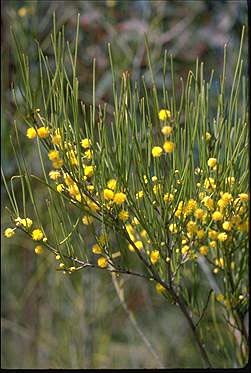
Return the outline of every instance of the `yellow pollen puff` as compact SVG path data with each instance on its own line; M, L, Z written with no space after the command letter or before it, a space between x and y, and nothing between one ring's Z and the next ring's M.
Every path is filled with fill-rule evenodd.
M114 194L114 192L112 190L108 189L104 189L103 194L105 200L108 201L113 200Z
M238 195L241 201L246 202L249 200L249 197L247 193L241 193Z
M163 149L161 147L157 146L156 146L152 148L152 156L155 157L160 157L162 155L163 151Z
M61 257L58 253L55 257L56 260L60 260L61 258Z
M197 232L197 236L200 240L201 239L205 236L205 232L202 228L201 230L198 230Z
M52 136L52 143L55 145L61 145L62 139L61 140L61 135L58 133L56 133L56 134Z
M174 143L170 141L166 141L163 145L163 148L166 153L172 153L174 151L175 145Z
M206 196L202 199L202 203L209 209L212 209L214 207L214 203L213 199L208 196Z
M199 208L195 210L194 213L194 217L197 219L202 219L204 217L205 213L203 210L204 209Z
M118 216L120 220L124 222L128 220L129 216L129 215L128 211L122 210L120 211Z
M222 225L223 229L227 231L230 231L232 227L232 225L230 221L225 221Z
M197 227L196 222L192 221L189 221L186 226L187 227L187 231L192 234L193 232L194 234L197 230Z
M226 241L228 237L226 233L224 232L220 233L219 232L217 239L218 237L218 240L222 242Z
M210 241L209 245L211 249L212 248L216 248L217 244L217 242L215 241Z
M170 126L164 126L161 130L162 134L166 136L169 136L172 132L172 127Z
M94 167L92 166L86 166L84 169L84 174L86 177L90 177L93 176L94 172Z
M213 240L217 239L218 235L218 232L214 230L210 229L208 233L208 237Z
M182 247L181 252L182 254L186 254L189 250L190 249L188 245L186 245ZM176 252L180 252L178 251L180 250L176 251Z
M55 161L59 159L59 152L55 150L51 150L50 152L49 150L48 157L51 161Z
M58 184L56 188L59 193L61 193L63 191L64 187L64 185L62 184Z
M90 147L91 146L91 142L88 138L84 138L86 139L81 140L81 146L86 149Z
M85 154L85 158L88 158L86 159L91 160L93 157L93 151L89 149L87 150L86 150L84 154Z
M116 187L117 181L116 179L110 179L107 184L107 187L110 189L114 191Z
M199 249L201 255L207 255L208 253L208 247L204 245L205 246L201 246Z
M150 255L150 260L152 264L155 264L160 258L160 252L157 250L153 250Z
M165 290L164 286L159 283L157 283L155 287L157 292L159 293L163 293Z
M65 267L65 264L64 263L60 263L59 265L59 269L60 267L61 269Z
M227 192L225 193L223 193L221 197L222 200L227 203L231 202L233 198L231 194Z
M52 166L57 169L61 168L62 167L64 163L63 159L59 159L57 160L56 160L52 162Z
M76 269L76 267L74 266L70 267L69 270L70 272L74 272Z
M6 238L10 238L14 236L15 232L15 229L9 228L7 228L4 233L4 235Z
M30 128L28 128L26 132L26 136L30 139L34 139L37 135L37 134L36 130L32 127Z
M158 179L157 176L154 176L153 175L152 180L154 183L157 182Z
M53 170L49 172L49 175L50 179L54 180L54 181L61 177L61 173L59 171L55 171Z
M41 255L43 252L44 251L42 246L39 245L34 248L34 252L38 255Z
M136 199L139 199L143 198L144 194L144 192L142 191L140 191L136 193Z
M95 254L101 254L102 253L102 249L98 244L94 244L92 247L92 252Z
M223 216L221 212L219 211L215 211L212 215L212 219L215 221L219 221L223 219Z
M41 127L37 129L37 133L40 138L47 138L49 135L49 128L47 127L41 126L43 127Z
M101 256L98 260L98 266L102 268L106 268L108 266L108 262L106 258L102 257Z
M118 204L119 205L123 204L125 202L126 198L126 194L123 193L123 192L119 192L115 194L113 199L114 203Z
M43 231L42 233L41 229L37 228L39 229L34 229L32 232L32 239L36 241L42 240L43 238Z
M209 158L207 163L210 168L211 168L215 167L217 163L217 159L215 158Z
M170 118L171 116L171 112L169 110L165 109L161 109L158 114L160 120L163 121L164 121Z
M84 225L89 225L93 223L93 217L91 216L86 216L88 215L84 216L83 215L82 221Z

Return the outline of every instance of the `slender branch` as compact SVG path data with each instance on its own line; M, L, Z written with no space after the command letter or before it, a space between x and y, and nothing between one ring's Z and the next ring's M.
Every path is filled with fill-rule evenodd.
M126 301L125 301L123 292L118 283L118 282L115 277L115 276L114 272L112 275L112 279L116 292L121 303L125 311L128 315L131 322L137 332L143 341L150 352L154 357L158 363L158 364L160 368L164 368L164 366L161 360L161 359L149 340L147 338L139 326L135 317L132 312L128 307Z

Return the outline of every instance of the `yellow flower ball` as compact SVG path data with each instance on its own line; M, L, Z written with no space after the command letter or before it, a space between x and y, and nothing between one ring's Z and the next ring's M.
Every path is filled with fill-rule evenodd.
M94 244L92 247L92 252L95 254L101 254L102 253L102 249L98 244Z
M114 194L114 192L112 190L108 189L104 189L103 194L105 200L108 201L113 200Z
M144 192L142 191L140 191L136 193L136 199L139 199L143 198L144 194Z
M162 134L166 136L168 136L172 133L172 129L173 130L171 126L164 126L161 130Z
M42 240L43 238L43 234L42 230L38 228L39 229L34 229L32 232L32 239L36 241Z
M56 188L56 190L60 193L63 191L64 187L64 185L62 184L58 184Z
M160 258L160 252L157 250L153 250L150 255L150 260L152 264L156 264L157 262Z
M86 149L90 147L91 146L91 142L90 139L86 138L82 140L81 141L81 146Z
M61 173L59 171L55 171L53 170L49 172L49 176L51 180L52 179L54 181L61 177Z
M225 221L222 225L223 229L227 231L230 231L232 229L232 225L230 221Z
M247 193L241 193L238 195L241 201L243 202L247 202L249 199L249 197Z
M210 248L214 248L212 249L216 248L217 244L217 242L215 241L210 241L209 244Z
M223 216L221 212L219 211L215 211L212 215L212 219L215 221L219 221L223 219Z
M129 215L128 211L122 210L120 211L118 216L120 220L124 222L128 220L129 216Z
M37 255L41 255L44 251L43 247L39 245L35 247L34 250L34 251Z
M207 255L208 253L208 247L204 245L200 247L199 250L200 254L203 255Z
M61 145L62 139L61 140L61 135L58 133L56 133L56 134L52 136L52 144L57 145Z
M56 160L52 162L52 166L57 169L61 168L62 167L64 163L63 159L59 159L57 160Z
M157 146L156 146L152 148L152 156L155 157L160 157L162 155L163 151L163 149L161 147Z
M116 179L110 179L107 184L107 187L110 189L114 191L116 187L117 181Z
M108 262L106 258L102 257L101 256L98 260L98 266L102 268L106 268L108 266Z
M59 152L55 150L51 150L50 152L49 150L48 157L51 161L55 161L59 159Z
M4 235L6 238L10 238L14 236L15 232L15 229L9 228L7 228L4 233Z
M175 145L174 143L170 141L166 141L163 145L163 148L166 153L172 153L174 151Z
M197 235L198 239L200 239L204 238L205 234L205 231L202 229L197 231Z
M219 232L217 239L218 237L218 240L222 242L226 241L228 237L226 233L224 232L220 233Z
M182 255L183 254L186 254L189 250L190 249L188 245L184 245L181 250Z
M217 159L215 158L209 158L207 163L210 168L211 168L215 167L217 163Z
M49 128L47 127L41 126L43 127L41 127L37 129L37 133L40 138L47 138L49 135Z
M162 109L160 110L158 115L160 120L163 121L164 121L170 118L171 116L171 112L169 110L165 109Z
M200 220L204 217L205 213L203 209L199 208L194 211L194 216L195 218Z
M122 192L119 192L115 194L113 199L114 203L118 204L119 205L120 205L124 203L126 199L126 194Z
M86 177L90 177L93 176L94 172L94 167L92 166L86 166L84 169L84 174Z
M36 130L32 127L30 128L28 128L26 132L26 136L30 139L34 139L37 135L37 134Z

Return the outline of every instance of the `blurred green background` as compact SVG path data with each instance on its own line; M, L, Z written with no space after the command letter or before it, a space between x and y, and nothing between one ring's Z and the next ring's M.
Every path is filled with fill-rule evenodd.
M10 25L14 29L25 52L29 57L34 85L38 80L38 59L34 40L38 40L43 50L51 57L50 36L52 24L52 15L55 10L58 27L65 25L66 38L71 41L75 38L76 14L80 12L80 27L78 65L78 73L80 85L80 99L87 103L91 103L92 61L96 57L97 75L97 103L111 102L111 77L106 43L111 42L117 75L126 70L130 72L132 79L138 80L143 74L149 84L144 41L144 32L148 35L157 86L161 87L162 65L164 50L174 55L176 77L186 77L189 70L194 68L196 58L206 63L206 74L213 68L218 78L222 65L224 44L229 42L227 84L231 85L231 70L237 56L242 25L247 23L247 1L143 1L19 1L1 1L1 68L2 108L1 112L2 166L8 179L17 172L9 137L13 132L13 121L17 115L11 92L11 82L18 86L20 79L15 51L10 33ZM56 266L55 259L46 253L38 258L34 253L32 243L19 234L14 240L2 238L1 263L2 275L1 354L2 368L156 368L158 364L137 333L120 303L109 274L93 271L77 273L68 277L55 271ZM155 291L154 286L141 280L125 277L124 281L126 301L129 308L134 314L140 327L153 345L167 368L201 367L201 361L186 322L174 306L169 305ZM5 211L8 201L4 188L2 188L2 232L8 225L8 217ZM23 148L26 159L36 166L38 160L27 142L23 139ZM224 364L219 350L214 356L215 364L222 368ZM244 49L244 58L247 57L247 38ZM218 88L218 80L214 79L216 93ZM43 211L43 220L47 219L46 211ZM36 192L44 197L38 186ZM111 113L114 108L107 106ZM20 131L25 133L25 127Z

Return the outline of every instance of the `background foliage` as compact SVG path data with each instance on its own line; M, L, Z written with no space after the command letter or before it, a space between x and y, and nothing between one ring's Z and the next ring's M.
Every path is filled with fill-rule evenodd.
M111 101L111 76L106 42L112 42L114 63L118 73L128 70L135 81L144 73L147 83L149 79L146 70L146 54L144 42L144 33L148 34L157 84L161 90L161 73L164 48L174 56L176 76L186 77L190 68L194 67L196 58L206 62L206 69L219 69L222 65L224 44L229 43L228 67L230 72L237 55L242 24L246 24L247 12L246 1L106 1L6 1L2 3L2 48L1 52L2 70L2 108L1 112L2 130L2 163L7 177L17 173L9 138L16 113L11 93L11 81L18 87L19 81L17 62L9 29L13 27L26 53L30 57L32 76L35 83L39 69L34 39L38 40L43 50L50 56L49 45L53 11L56 12L58 26L65 24L66 38L73 40L76 27L76 14L80 12L80 37L78 59L78 74L80 85L80 99L87 103L91 102L92 60L95 56L97 63L97 102ZM2 368L150 368L158 365L136 332L121 305L111 281L109 274L92 271L81 272L65 277L54 270L56 261L46 253L41 257L34 256L32 243L23 236L13 241L2 240ZM140 279L125 278L127 303L147 337L155 347L167 367L187 367L201 366L200 362L185 321L174 306L169 305L156 293L155 289ZM32 148L24 140L23 149L28 163L32 163L34 169L38 164L37 155L32 153ZM6 228L7 218L2 210L2 227ZM220 351L217 357L219 367L223 364ZM38 184L36 192L42 196L42 190ZM228 74L227 84L231 84L232 75ZM2 198L5 203L6 195L2 188ZM244 45L244 59L248 47ZM45 210L43 218L46 222L47 214Z

